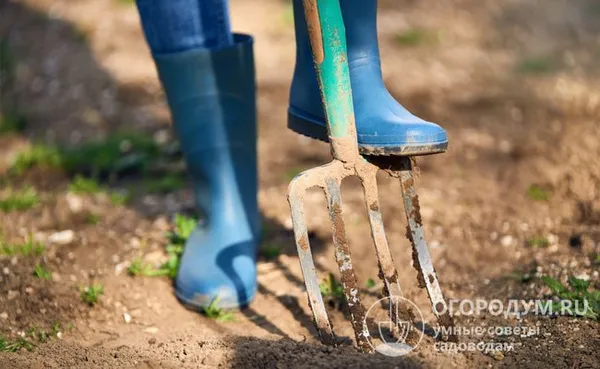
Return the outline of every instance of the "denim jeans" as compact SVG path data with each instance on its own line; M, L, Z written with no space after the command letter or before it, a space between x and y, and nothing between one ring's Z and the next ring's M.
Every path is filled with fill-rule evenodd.
M233 41L229 17L228 0L136 0L137 5L146 39L153 54L163 54L174 53L199 48L218 48L231 45Z

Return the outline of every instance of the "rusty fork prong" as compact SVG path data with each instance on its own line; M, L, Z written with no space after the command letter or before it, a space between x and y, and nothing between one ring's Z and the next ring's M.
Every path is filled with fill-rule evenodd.
M360 299L357 278L353 268L350 251L346 235L345 226L342 213L342 203L340 189L340 184L336 178L331 177L326 179L326 185L325 192L332 226L333 240L335 251L335 256L340 273L341 284L343 288L350 313L350 318L355 334L357 345L363 352L372 352L373 350L369 342L369 333L365 318L366 312L365 308L362 304Z
M393 261L384 227L383 220L379 204L376 177L378 168L369 164L365 163L367 170L363 170L360 177L362 184L370 227L371 233L377 256L380 273L379 277L384 283L384 293L389 297L402 297L403 293L398 280L398 274Z
M448 309L442 293L434 267L426 244L420 211L419 199L414 186L414 180L412 172L412 166L410 157L401 158L400 178L406 216L408 221L407 232L407 236L411 242L413 250L413 262L418 274L418 280L420 287L425 287L432 305L433 311L436 316L440 326L453 327L453 321ZM456 340L455 336L451 335L449 339Z
M305 216L303 200L303 196L306 190L313 186L307 185L307 180L321 168L316 168L303 173L295 178L290 184L288 192L288 199L291 209L291 214L296 244L305 285L307 290L308 300L320 340L325 344L330 345L336 345L336 338L329 320L317 278L316 268L315 267L308 237L308 232L305 220Z

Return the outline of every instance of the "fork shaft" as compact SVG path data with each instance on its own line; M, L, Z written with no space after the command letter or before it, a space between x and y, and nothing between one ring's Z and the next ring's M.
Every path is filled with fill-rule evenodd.
M303 4L307 23L316 72L327 124L328 132L331 144L333 157L343 162L354 163L359 157L349 70L347 59L347 51L345 29L339 0L303 0Z

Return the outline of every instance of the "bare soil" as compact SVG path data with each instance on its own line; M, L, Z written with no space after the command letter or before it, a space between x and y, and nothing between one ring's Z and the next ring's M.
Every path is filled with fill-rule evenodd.
M235 313L234 322L218 322L186 309L177 302L168 278L128 277L126 268L137 255L154 264L164 259L165 236L174 213L189 211L194 201L188 188L164 196L137 192L131 205L115 206L103 195L72 195L67 190L71 177L58 170L31 170L15 183L34 185L41 197L41 206L21 212L0 213L1 235L14 243L32 234L41 241L60 231L73 230L74 238L64 244L50 244L46 253L37 257L0 257L0 336L16 338L35 326L48 330L55 321L61 324L61 336L16 353L0 353L0 368L101 368L296 367L367 368L515 367L598 368L600 364L600 326L597 321L582 318L455 316L458 326L510 326L539 327L539 335L499 338L515 344L513 352L437 352L434 339L427 335L416 351L402 358L360 354L351 345L352 330L342 311L330 311L338 335L347 339L336 349L319 344L312 322L293 241L285 190L292 174L330 161L329 147L286 130L287 97L294 60L294 37L289 3L277 0L231 1L234 29L255 35L259 106L260 203L265 225L265 244L281 246L283 253L274 260L259 262L259 293L249 308ZM512 279L515 271L556 277L581 276L599 289L600 203L600 8L594 0L461 0L438 2L381 0L379 24L384 74L387 85L400 102L422 118L442 124L451 136L448 153L418 159L420 174L417 181L426 236L443 291L450 299L548 298L552 292L537 279ZM92 0L0 0L0 38L9 40L17 65L13 89L2 96L2 110L16 104L28 117L25 133L0 135L0 173L4 173L17 154L36 141L72 145L123 130L133 130L171 139L169 116L134 6L126 1ZM413 268L398 181L382 173L379 184L381 205L405 297L415 302L432 326L436 324ZM361 286L378 274L359 183L350 179L343 186L345 222ZM336 270L329 222L322 194L312 192L305 197L312 246L321 275ZM103 283L105 293L93 307L81 302L79 288L92 282ZM533 184L552 195L547 201L536 201L526 194ZM31 271L41 262L53 273L50 280L35 278ZM548 241L546 247L530 247L529 240L542 237ZM91 225L86 219L90 213L99 215L99 224ZM461 336L461 341L476 342L482 338Z

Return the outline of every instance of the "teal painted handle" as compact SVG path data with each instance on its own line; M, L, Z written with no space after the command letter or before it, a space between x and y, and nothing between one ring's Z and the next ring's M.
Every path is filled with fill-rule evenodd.
M347 51L345 31L339 0L303 0L315 66L330 139L334 157L343 161L351 161L354 159L349 155L357 156L358 151L351 86L347 57Z

